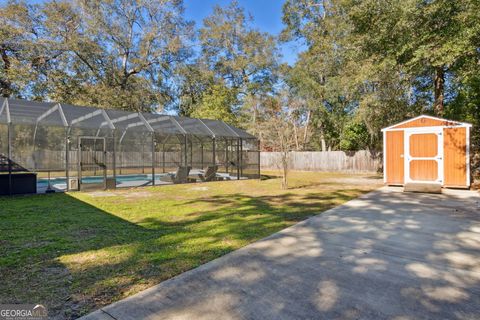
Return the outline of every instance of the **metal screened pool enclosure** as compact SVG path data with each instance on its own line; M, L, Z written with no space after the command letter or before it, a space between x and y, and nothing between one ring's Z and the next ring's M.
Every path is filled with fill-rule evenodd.
M81 190L100 189L221 180L236 180L260 177L259 140L245 131L217 120L198 119L150 113L129 112L113 109L104 109L71 105L62 103L29 101L25 100L0 98L0 194L13 194L51 191L56 190Z

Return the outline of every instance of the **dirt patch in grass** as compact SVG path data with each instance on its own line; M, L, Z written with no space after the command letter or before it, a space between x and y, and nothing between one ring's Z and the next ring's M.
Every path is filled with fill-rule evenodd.
M81 241L84 241L95 237L98 231L92 228L90 229L84 229L74 230L71 235L73 238L77 239L81 239Z
M93 197L112 197L117 196L117 194L113 192L105 191L96 191L94 192L88 192L87 194Z
M209 190L209 188L205 186L195 186L197 187L193 187L189 190L196 191L205 191Z
M26 248L37 248L44 247L52 243L51 241L37 241L33 242L28 242L22 245L24 246L21 247Z
M174 185L102 192L53 194L24 197L2 198L0 204L0 270L2 277L1 303L44 303L53 319L73 319L144 289L211 260L374 189L381 185L381 180L367 175L355 175L303 172L291 172L290 177L290 190L281 190L279 178L217 182L200 185ZM274 178L276 172L265 173Z
M155 193L148 191L144 191L140 189L136 188L135 189L131 189L127 191L122 191L121 195L126 199L132 200L137 199L147 198L151 197L156 194Z

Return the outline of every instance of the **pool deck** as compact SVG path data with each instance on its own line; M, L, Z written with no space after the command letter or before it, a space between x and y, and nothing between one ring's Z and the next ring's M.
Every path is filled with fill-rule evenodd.
M142 178L147 176L147 179L130 180L126 181L117 180L116 188L131 188L147 186L152 186L152 174L141 174ZM65 181L60 183L52 183L51 188L55 192L66 192L66 185ZM166 177L167 173L163 174L156 174L155 186L164 185L172 185L172 182L167 182L160 180L161 175ZM233 176L227 173L219 172L216 177L225 180L237 180L237 176ZM47 192L48 186L44 183L37 183L37 193L42 194ZM197 179L196 183L202 182L198 178L198 174L201 174L200 170L191 170L189 177ZM66 180L65 176L57 178L51 180ZM120 177L130 177L136 175L123 175ZM246 177L240 177L240 180L249 179ZM45 181L48 179L43 179L41 180Z

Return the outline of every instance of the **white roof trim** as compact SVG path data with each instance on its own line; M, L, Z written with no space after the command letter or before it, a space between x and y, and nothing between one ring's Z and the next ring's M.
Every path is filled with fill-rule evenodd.
M98 115L102 114L102 111L98 109L90 113L84 115L72 120L71 123L71 125L74 125L83 121L94 117Z
M145 127L145 123L142 121L138 121L140 122L131 123L126 126L126 130L131 128L138 127L140 126ZM148 131L151 132L151 131L147 126Z
M139 111L138 115L141 120L148 129L150 132L154 132L155 131L144 117Z
M1 107L0 108L0 117L5 109L6 111L7 99L8 98L5 98L3 103Z
M4 112L6 112L7 122L9 124L11 124L12 123L11 118L9 103L8 99L5 99Z
M53 113L58 111L59 114L62 121L62 123L64 127L68 127L68 123L66 119L60 104L58 103L56 104L41 115L38 118L37 116L36 122L37 124L46 118Z
M174 117L169 118L173 121L172 122L178 127L176 128L179 128L185 136L187 134L187 132Z
M137 113L129 113L131 114L124 115L117 118L113 118L110 116L108 116L113 124L121 122L128 120L130 120L139 117L139 114ZM108 115L108 112L107 113Z
M382 132L391 131L403 131L414 130L412 131L418 130L416 131L421 130L426 131L435 129L456 128L466 128L470 129L470 126L456 125L447 125L443 126L436 126L416 127L412 127L394 128L386 130L382 130Z
M70 126L74 126L76 124L81 122L92 118L97 116L102 115L105 121L98 127L101 128L106 124L108 125L110 129L114 130L115 128L110 119L106 113L104 109L97 109L94 111L79 117L71 121Z
M240 138L240 135L235 132L232 128L223 121L220 120L219 122L220 122L237 137Z
M107 121L108 125L111 130L115 130L116 129L111 119L108 115L107 113L104 109L100 109L101 111L101 113L106 121ZM102 125L103 127L103 124Z
M154 119L150 119L146 120L149 124L151 124L167 120L169 120L170 117L168 116L159 115L160 117Z
M128 129L128 128L124 130L121 136L119 142L121 146L121 142L122 143Z
M211 133L213 138L216 138L215 133L201 120L203 119L198 119L201 124L203 124L203 127L204 125L206 129Z
M175 127L176 128L181 131L182 134L186 134L186 131L181 126L173 117L164 115L158 115L161 117L154 119L145 119L153 130L155 132L162 133L166 133L162 131L161 132L160 128L154 128L153 129L152 124L158 123L156 122L168 121L174 125ZM170 136L171 134L172 133L168 133L167 136ZM144 117L143 114L142 117Z
M419 116L397 123L388 127L382 129L381 131L386 131L392 129L393 129L398 126L421 118L425 118L442 121L446 121L458 124L458 126L469 127L473 126L472 125L468 123L460 122L458 121L441 118L427 115L419 115Z
M58 102L58 106L61 118L63 123L65 127L68 127L68 122L64 113L62 105L59 103Z

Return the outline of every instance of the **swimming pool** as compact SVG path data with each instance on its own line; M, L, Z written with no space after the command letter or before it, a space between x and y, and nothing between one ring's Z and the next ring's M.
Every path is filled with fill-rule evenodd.
M123 188L145 186L152 185L152 174L134 174L130 175L116 175L116 187ZM58 191L65 191L67 188L67 183L65 177L50 178L50 187ZM86 185L103 184L103 177L99 176L89 176L87 177L82 177L82 184ZM44 192L48 188L49 182L48 178L42 178L37 180L37 191L40 193ZM169 182L161 181L161 178L167 175L167 173L163 173L161 174L155 174L155 185L172 184ZM231 176L227 173L217 173L217 176L227 180L233 180L237 177ZM195 176L195 174L201 172L193 170L190 173L191 176Z
M116 183L118 187L131 187L144 185L147 183L152 183L152 174L138 174L136 175L116 175ZM66 190L66 178L63 177L59 178L50 178L50 186L58 190ZM83 177L81 184L102 184L104 180L102 176L90 176L88 177ZM48 188L49 180L45 178L37 179L37 189L41 191ZM155 174L155 183L161 183L160 178L167 174Z

